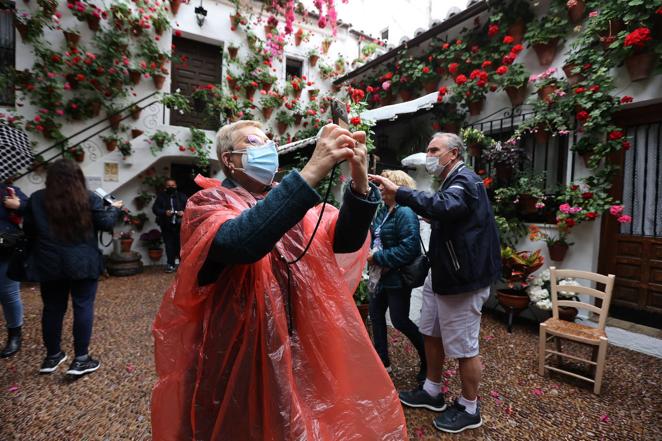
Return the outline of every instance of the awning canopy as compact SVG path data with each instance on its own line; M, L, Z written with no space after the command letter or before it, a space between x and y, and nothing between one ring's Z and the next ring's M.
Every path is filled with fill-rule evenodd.
M401 103L381 107L364 112L359 116L365 120L381 121L382 120L393 120L397 119L398 115L415 113L421 110L427 110L432 109L437 102L438 92L434 92L413 100Z

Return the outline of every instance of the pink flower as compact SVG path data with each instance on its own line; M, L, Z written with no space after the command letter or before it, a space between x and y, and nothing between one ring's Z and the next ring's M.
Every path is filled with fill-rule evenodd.
M604 423L606 423L610 421L610 419L608 415L606 414L600 416L600 421Z
M535 204L535 208L540 209L545 207L545 204L542 202L538 202Z
M623 215L619 217L618 216L617 221L620 223L630 223L632 220L631 216L627 215Z
M598 12L599 11L592 11L589 13L589 17L597 17L599 15Z
M565 214L569 214L570 212L570 207L568 203L565 203L559 206L559 211L560 211Z
M389 90L391 86L391 82L389 81L384 81L382 84L382 89L385 91Z
M569 209L569 213L571 214L575 214L580 212L581 210L582 212L582 208L578 206L574 206Z
M616 216L620 215L623 211L624 208L623 205L614 205L610 207L610 214Z
M542 389L540 388L534 388L532 391L533 394L538 397L542 396L544 393Z

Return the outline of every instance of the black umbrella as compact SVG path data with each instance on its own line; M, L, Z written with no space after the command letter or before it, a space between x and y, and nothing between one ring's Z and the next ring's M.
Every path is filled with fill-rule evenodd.
M28 136L24 131L0 123L0 183L8 179L15 176L21 172L28 169L32 164L34 157L30 140Z

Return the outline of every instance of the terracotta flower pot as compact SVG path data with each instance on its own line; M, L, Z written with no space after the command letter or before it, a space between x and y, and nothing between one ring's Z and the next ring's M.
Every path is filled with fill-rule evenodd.
M154 85L157 90L161 90L163 88L166 77L164 75L158 74L153 74L152 77Z
M577 309L573 307L563 306L558 306L558 311L559 319L560 319L565 321L574 322L578 313Z
M122 120L122 115L120 114L114 114L109 117L109 121L111 126L113 130L115 130L119 129L120 124Z
M296 125L297 125L301 124L302 118L304 116L300 115L294 115L294 121Z
M159 248L157 249L149 249L148 251L148 255L151 260L155 262L156 262L160 261L163 254L163 249Z
M98 31L100 28L100 17L99 17L92 15L88 15L86 19L89 29L94 32Z
M133 241L132 237L128 239L120 239L121 251L123 253L130 253Z
M568 83L572 86L579 82L583 80L583 75L580 73L573 74L572 72L577 66L573 64L568 64L563 66L563 70L566 76Z
M132 129L131 131L131 135L132 139L136 138L140 136L144 133L142 130L138 129Z
M507 87L505 90L511 102L512 107L516 107L522 105L527 95L527 86L526 84L518 88L512 87Z
M228 50L228 52L230 59L234 60L236 57L238 53L238 47L229 47Z
M106 140L104 141L107 149L110 152L114 151L116 149L117 145L117 140L113 139L111 140Z
M485 102L485 98L480 99L482 100L477 101L473 101L468 103L469 114L472 116L476 116L480 114L482 112Z
M69 48L76 48L80 39L80 34L75 33L73 32L63 31L64 36L66 41Z
M555 93L558 89L557 85L551 84L543 87L538 91L538 95L540 99L550 104L553 100Z
M273 84L271 83L261 83L261 87L265 92L269 92L271 89Z
M236 88L236 79L227 79L228 86L230 90L235 90Z
M280 135L283 135L287 130L288 126L284 123L278 122L277 125L277 129Z
M568 11L568 16L571 23L575 25L580 23L583 19L586 8L585 3L581 0L575 0L567 3L572 5L567 7Z
M518 18L515 22L508 27L507 32L513 39L513 44L520 44L522 41L525 33L526 27L524 20L522 18Z
M83 151L77 151L72 154L73 155L73 159L77 162L80 163L84 162L85 158L85 152Z
M636 81L647 79L651 73L655 64L655 56L652 51L628 56L625 60L625 64L631 80Z
M264 115L265 120L268 120L271 116L273 112L274 109L272 108L262 108L261 110L263 117Z
M94 101L90 103L89 107L91 116L95 117L99 116L101 109L101 102L99 101Z
M559 262L564 260L566 254L569 248L568 244L562 243L558 243L558 242L551 245L548 245L548 249L551 260Z
M132 119L137 120L138 120L142 111L142 109L140 108L132 108L130 111L130 112Z
M469 144L468 149L469 153L471 156L478 157L481 155L482 147L480 144L473 143L475 144Z
M316 100L317 97L319 93L319 90L317 90L309 89L308 91L309 99L312 101Z
M426 92L430 93L434 92L438 90L439 79L438 78L436 79L430 80L424 83L423 87Z
M331 44L331 42L326 40L322 42L322 44L321 49L324 54L327 54Z
M538 57L539 63L542 66L546 66L551 64L556 56L557 51L558 47L558 39L554 39L546 43L542 43L534 44L533 47Z
M129 74L130 80L132 84L137 85L140 83L141 79L141 72L137 70L131 69L129 69Z
M170 0L170 7L173 14L173 15L177 15L178 12L181 5L181 0Z
M312 56L309 56L308 60L311 67L315 67L319 59L319 56L315 55L310 55Z
M607 49L616 39L617 34L624 28L624 22L620 18L615 20L609 20L607 28L605 31L599 34L600 38L600 43L602 44L603 48Z
M496 295L497 299L499 303L503 306L507 308L511 308L517 314L528 307L530 300L528 296L525 291L523 291L512 289L498 289Z
M251 100L252 100L256 89L253 87L246 87L244 90L244 92L246 99Z
M529 215L537 213L538 209L536 207L537 199L529 194L520 194L519 197L518 208L520 212L525 215Z

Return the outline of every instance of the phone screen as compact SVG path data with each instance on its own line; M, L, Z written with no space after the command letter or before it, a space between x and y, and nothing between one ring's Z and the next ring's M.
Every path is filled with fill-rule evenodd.
M335 99L331 101L331 107L332 119L333 123L339 126L344 129L349 129L347 110L346 105L342 102Z

